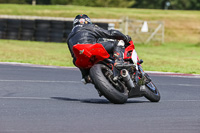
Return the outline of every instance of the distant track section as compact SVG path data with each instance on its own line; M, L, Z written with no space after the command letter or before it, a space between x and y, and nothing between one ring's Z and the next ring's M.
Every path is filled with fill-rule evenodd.
M9 62L0 62L0 64L2 64L3 66L3 64L7 65L20 66L32 67L47 68L54 68L67 69L71 69L79 71L78 68L74 67L57 66L39 65L26 63L25 63ZM178 77L194 78L200 78L200 74L186 74L182 73L166 72L150 71L144 71L147 72L149 74L157 76L160 76L158 75L163 76Z

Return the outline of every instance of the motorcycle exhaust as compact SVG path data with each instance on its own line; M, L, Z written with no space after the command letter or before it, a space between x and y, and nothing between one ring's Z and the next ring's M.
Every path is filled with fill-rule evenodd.
M130 89L135 88L135 86L130 76L128 71L126 69L122 69L120 73L123 79L123 80L128 88Z

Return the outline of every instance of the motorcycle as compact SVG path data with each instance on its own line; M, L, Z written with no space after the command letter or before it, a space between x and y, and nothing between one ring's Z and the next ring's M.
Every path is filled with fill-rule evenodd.
M91 78L92 82L97 90L100 96L104 96L106 98L111 102L115 104L122 104L127 102L128 98L141 97L146 97L149 101L154 102L159 102L160 98L160 94L157 88L147 73L144 72L141 65L143 62L143 60L139 60L134 46L133 41L129 41L130 45L125 48L124 57L124 61L129 64L129 67L125 67L121 69L117 69L114 67L114 60L111 55L105 49L102 44L98 43L94 44L77 44L73 46L73 51L75 55L76 59L76 65L80 68L89 70L89 75Z

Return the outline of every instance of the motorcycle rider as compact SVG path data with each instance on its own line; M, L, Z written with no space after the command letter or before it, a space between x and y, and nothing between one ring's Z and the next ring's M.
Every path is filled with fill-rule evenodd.
M76 16L73 22L73 28L67 39L68 47L70 51L73 58L73 62L76 67L76 65L75 60L76 62L76 57L75 57L72 49L74 45L79 44L90 44L101 43L108 52L108 53L112 53L115 60L114 66L116 69L120 69L120 67L123 67L129 64L124 63L123 58L124 51L125 49L125 45L129 45L129 43L131 40L131 39L128 35L124 35L124 34L117 30L106 30L97 26L97 25L92 24L91 20L88 16L84 14L81 14ZM79 68L82 74L82 79L81 81L85 83L90 83L91 81L90 77L89 76L89 70L85 69ZM113 39L118 40L124 40L122 41L116 41L110 40L99 42L97 41L101 38Z

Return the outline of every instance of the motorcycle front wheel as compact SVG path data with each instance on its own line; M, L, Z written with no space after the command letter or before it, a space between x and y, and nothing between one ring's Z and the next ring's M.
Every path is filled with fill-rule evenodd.
M159 102L160 100L160 94L157 88L152 81L145 85L146 88L145 89L145 95L144 95L149 101L154 102Z
M121 86L117 83L115 84L114 80L113 82L111 77L112 75L112 71L106 66L102 64L95 64L90 70L90 76L94 84L96 89L105 97L111 102L117 104L122 104L126 102L128 98L128 92L123 85ZM116 88L116 84L118 85Z

